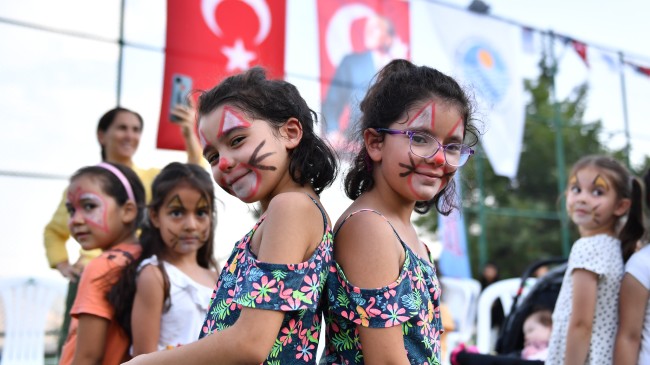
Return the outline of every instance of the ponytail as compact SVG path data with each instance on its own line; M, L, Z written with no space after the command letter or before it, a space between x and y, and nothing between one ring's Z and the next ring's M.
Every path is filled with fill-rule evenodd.
M619 238L621 241L622 252L624 262L626 262L635 251L637 242L639 240L645 235L643 204L643 187L638 178L632 176L630 179L631 181L631 195L630 197L631 205L627 215L627 219L619 234Z

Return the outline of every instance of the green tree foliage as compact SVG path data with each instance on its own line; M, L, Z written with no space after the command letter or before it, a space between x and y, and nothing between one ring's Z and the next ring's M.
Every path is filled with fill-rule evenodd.
M535 80L526 80L525 88L530 97L526 109L526 117L522 151L517 178L513 180L495 175L486 158L480 150L462 170L463 203L465 222L467 226L479 227L480 196L478 171L482 171L485 208L485 227L487 260L496 263L501 269L501 278L519 276L530 263L543 258L563 256L562 238L560 220L560 193L558 189L558 163L556 147L557 117L560 123L564 150L565 179L568 174L572 164L585 154L610 153L624 162L624 151L610 150L598 140L603 127L600 121L585 122L583 119L588 88L586 84L578 86L569 97L554 104L551 97L553 71L544 58L540 62L540 76ZM472 273L476 278L480 274L479 237L471 228L468 233L468 246L471 262ZM417 224L435 232L437 220L436 211L418 219ZM569 222L570 232L569 245L578 238L577 230ZM638 168L637 173L650 166L647 159L644 167Z

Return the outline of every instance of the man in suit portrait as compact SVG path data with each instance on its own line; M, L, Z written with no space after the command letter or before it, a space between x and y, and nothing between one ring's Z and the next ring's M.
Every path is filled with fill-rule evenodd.
M395 30L393 24L388 18L380 16L372 16L367 19L364 28L364 42L365 50L361 52L353 52L346 55L338 65L322 106L322 112L327 128L327 137L335 147L347 139L348 126L357 121L360 116L359 104L372 81L375 74L393 58L390 53L395 35Z

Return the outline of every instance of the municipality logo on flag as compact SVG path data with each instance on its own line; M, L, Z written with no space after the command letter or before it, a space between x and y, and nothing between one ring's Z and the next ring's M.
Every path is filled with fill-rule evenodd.
M508 67L501 54L486 41L477 38L473 38L462 43L458 48L456 54L456 62L464 79L472 84L476 89L478 96L486 102L492 107L499 104L503 101L511 82L511 78L508 72Z

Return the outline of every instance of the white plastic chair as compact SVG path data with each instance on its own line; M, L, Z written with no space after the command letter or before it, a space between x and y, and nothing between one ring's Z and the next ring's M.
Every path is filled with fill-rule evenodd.
M442 277L440 280L442 287L442 294L441 298L442 302L446 304L450 311L456 326L455 330L448 332L446 337L447 347L447 357L458 344L470 342L475 332L476 326L476 317L477 313L478 299L481 289L480 282L474 279L468 278L464 279L447 277ZM443 363L449 363L447 359L443 359Z
M498 281L490 285L483 290L479 296L478 302L477 323L477 347L480 353L486 354L491 352L496 341L496 333L492 332L491 313L493 303L498 299L501 301L504 312L504 316L508 316L513 302L521 283L521 278L511 278ZM535 278L528 278L518 302L520 303L536 280Z
M0 295L2 299L4 310L4 330L5 334L0 365L40 365L44 364L45 329L47 317L54 304L64 302L68 284L64 279L38 278L23 278L0 278Z

